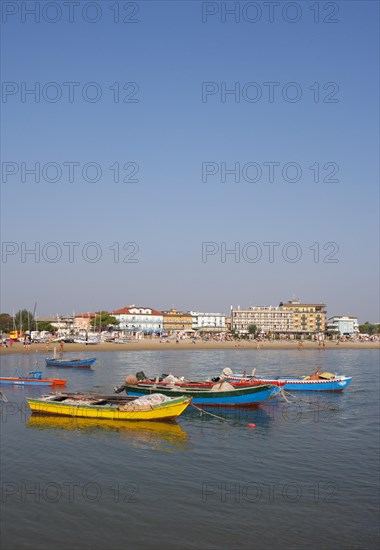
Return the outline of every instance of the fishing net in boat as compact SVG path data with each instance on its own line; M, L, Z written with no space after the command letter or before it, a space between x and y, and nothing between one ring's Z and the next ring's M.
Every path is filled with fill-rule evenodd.
M134 402L134 403L143 404L154 404L152 405L163 403L171 400L171 398L162 394L158 393L148 395L137 398Z
M228 368L224 368L221 375L220 376L221 379L225 379L231 377L233 373L231 369L227 367Z
M153 406L170 401L171 401L171 398L162 394L156 393L158 394L153 394L141 397L136 399L132 402L125 405L119 407L119 411L134 411L149 410L153 408Z
M138 384L138 380L136 376L134 375L128 375L125 379L125 384L134 385Z
M216 383L211 389L210 391L213 392L217 392L221 391L225 392L226 391L230 391L235 389L234 386L227 382L223 381Z
M168 384L175 384L180 383L185 381L185 378L183 377L178 378L171 374L169 374L161 381Z
M78 399L71 398L67 398L65 399L57 402L58 404L62 403L65 405L73 405L76 407L85 406L89 406L93 404L92 399L93 398L82 398L84 399L76 398Z
M229 378L233 375L233 371L229 368L228 367L224 368L222 372L219 376L212 378L211 379L212 382L222 382Z

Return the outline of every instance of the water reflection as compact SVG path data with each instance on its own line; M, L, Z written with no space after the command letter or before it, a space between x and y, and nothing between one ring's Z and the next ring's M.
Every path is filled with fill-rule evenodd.
M165 450L186 448L189 444L189 438L187 433L178 423L174 422L141 421L137 422L129 421L103 420L80 418L54 417L39 415L32 415L27 424L28 428L43 430L65 430L78 433L78 434L89 433L97 435L112 432L119 434L121 440L137 447L147 448L151 450Z

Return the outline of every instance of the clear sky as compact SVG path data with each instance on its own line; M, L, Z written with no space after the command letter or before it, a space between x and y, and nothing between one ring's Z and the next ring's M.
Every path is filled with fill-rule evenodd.
M230 306L271 305L296 297L308 302L326 302L329 315L357 315L361 321L379 322L378 269L378 174L379 123L378 100L379 5L377 1L308 2L200 2L196 1L90 2L2 2L2 277L1 312L37 307L37 314L46 315L119 308L132 303L151 307L228 312ZM38 163L36 174L27 173ZM225 173L235 167L237 174Z

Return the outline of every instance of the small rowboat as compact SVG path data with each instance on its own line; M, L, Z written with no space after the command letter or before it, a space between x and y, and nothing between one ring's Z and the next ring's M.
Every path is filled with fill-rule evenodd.
M194 405L204 406L227 407L247 407L256 406L266 401L274 393L278 391L278 387L267 384L255 385L249 385L241 387L235 387L225 382L210 385L208 384L193 385L187 386L183 384L176 386L151 382L141 382L136 384L125 384L116 390L118 392L125 390L127 394L132 396L147 395L161 393L165 395L174 397L185 396L191 397Z
M302 378L286 377L273 379L264 377L260 378L250 375L231 375L227 378L232 384L246 382L260 381L261 383L268 384L280 383L286 391L324 391L339 392L344 390L352 381L352 377L334 375L330 373L318 373Z
M0 377L0 384L17 385L30 385L47 386L66 385L66 379L46 378L42 378L42 374L41 371L29 371L28 376L6 377Z
M80 368L90 368L92 364L96 361L96 358L90 358L86 359L76 358L63 359L59 358L51 358L53 359L46 358L46 367L57 367Z
M191 402L191 398L182 396L174 398L169 398L162 395L148 396L140 399L129 397L106 396L91 394L58 393L45 396L39 399L27 398L28 404L33 414L37 414L97 419L135 421L157 420L161 421L172 420L178 417L188 406Z

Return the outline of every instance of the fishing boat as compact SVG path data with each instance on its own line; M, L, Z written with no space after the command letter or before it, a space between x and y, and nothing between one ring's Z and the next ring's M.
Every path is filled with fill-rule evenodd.
M243 374L241 375L235 375L231 373L226 379L232 383L241 383L260 382L264 384L273 384L277 382L281 384L286 391L321 391L342 392L351 382L353 377L342 376L326 372L321 372L317 371L309 376L301 377L279 377L275 378L259 377L261 378L256 377L254 372L250 375Z
M124 421L139 421L156 420L163 421L176 419L186 409L191 402L191 398L187 396L181 396L172 398L162 395L147 396L142 398L123 396L105 396L97 394L83 393L59 393L47 395L40 398L27 398L28 404L33 414L51 415L92 419L100 419Z
M173 397L184 396L192 397L193 405L219 407L247 407L256 406L266 401L273 394L279 390L277 386L268 384L254 385L245 385L240 387L236 387L226 382L222 382L211 384L206 383L197 385L193 384L187 386L186 384L176 385L171 385L145 381L134 384L127 384L115 389L116 394L124 391L131 396L148 395L160 393L164 395Z
M46 367L57 367L80 368L90 368L97 358L69 358L65 359L61 358L46 358Z
M49 386L66 385L66 379L48 378L42 378L42 371L30 371L26 377L21 375L12 377L0 377L0 384L17 385L28 385Z

